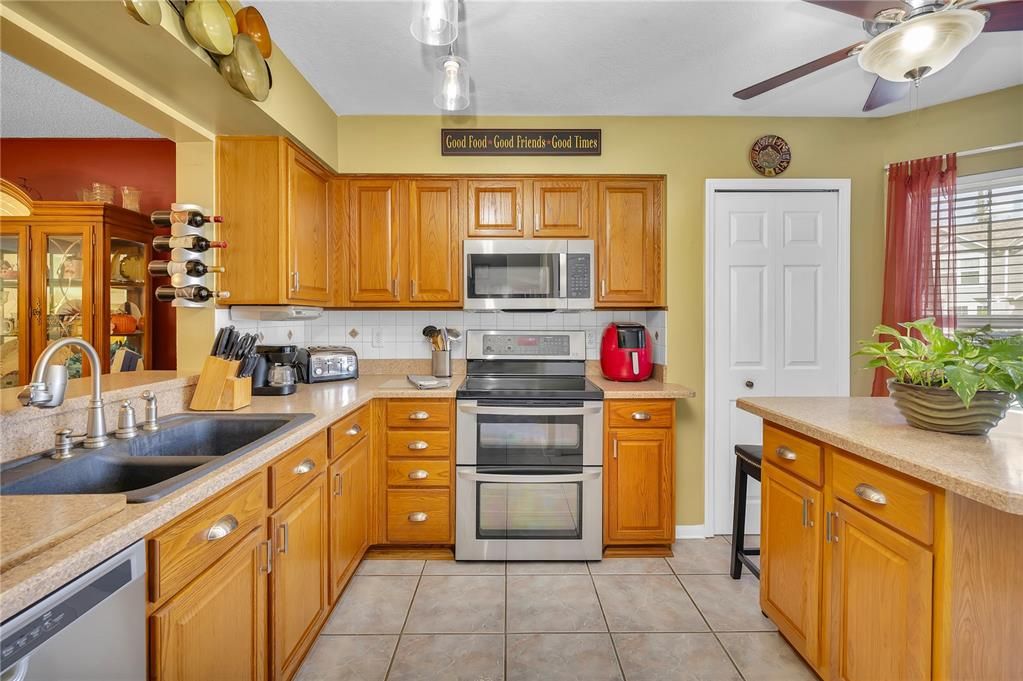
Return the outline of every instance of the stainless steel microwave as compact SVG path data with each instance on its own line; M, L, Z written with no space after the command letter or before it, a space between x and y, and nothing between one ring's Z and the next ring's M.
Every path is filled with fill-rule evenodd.
M472 310L588 310L594 308L594 242L590 240L540 239L468 239L463 242L466 262L465 273L464 308Z

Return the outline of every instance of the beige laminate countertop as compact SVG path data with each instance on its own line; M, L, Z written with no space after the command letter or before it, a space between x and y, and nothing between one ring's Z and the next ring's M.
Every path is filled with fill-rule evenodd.
M889 398L853 397L767 397L739 399L737 406L764 419L996 509L1023 516L1023 413L1013 412L987 436L962 436L925 431L909 426Z
M453 376L451 388L419 390L410 385L404 376L393 375L365 375L354 381L301 385L294 395L286 397L254 397L250 406L232 413L313 413L314 418L268 444L220 468L157 501L143 504L129 504L124 509L0 574L0 620L6 619L117 552L129 546L234 483L266 465L278 456L374 398L453 398L463 376ZM590 376L592 380L605 390L607 399L688 398L695 393L682 386L652 381L633 383L616 383ZM35 497L42 505L50 497ZM168 375L167 379L182 380L180 376Z

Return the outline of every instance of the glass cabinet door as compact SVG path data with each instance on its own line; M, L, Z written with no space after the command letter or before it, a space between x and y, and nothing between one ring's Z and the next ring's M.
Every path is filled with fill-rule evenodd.
M43 300L43 312L45 316L44 346L56 340L68 337L86 338L90 330L87 316L92 310L85 304L92 299L87 288L93 284L88 276L89 270L89 255L84 234L45 234L45 276ZM66 355L56 357L65 361L70 379L83 376L83 358L76 348L66 350Z
M21 297L29 295L24 286L27 263L24 251L23 228L21 230L0 234L0 387L4 388L21 385L27 382L28 377L20 375L26 370L21 365L23 352L28 339L22 337L25 321L22 317Z
M146 266L148 250L147 244L113 236L110 240L109 323L109 354L112 371L132 366L144 356L146 312ZM132 354L125 353L117 354L122 348Z

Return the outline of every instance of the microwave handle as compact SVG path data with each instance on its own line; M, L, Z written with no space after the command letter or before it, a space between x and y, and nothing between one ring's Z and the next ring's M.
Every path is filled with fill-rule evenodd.
M466 414L489 415L552 415L556 416L598 414L602 411L603 405L576 407L551 408L545 407L510 407L506 406L494 407L485 407L458 404L458 410Z
M598 468L596 470L588 471L578 474L552 475L509 475L477 473L459 469L457 473L458 477L469 481L499 483L568 483L599 479L602 473L602 469Z
M568 295L568 289L567 264L568 252L562 251L559 255L559 281L558 298L567 299Z

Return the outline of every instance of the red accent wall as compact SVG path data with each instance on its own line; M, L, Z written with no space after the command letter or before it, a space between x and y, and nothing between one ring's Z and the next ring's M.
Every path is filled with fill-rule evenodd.
M115 205L121 205L120 186L138 187L142 192L140 207L143 214L162 209L168 209L175 199L176 166L175 143L167 139L50 138L1 138L0 143L0 176L18 185L24 184L31 189L30 194L36 200L79 201L77 191L98 181L115 186ZM153 362L152 369L176 369L176 311L168 304L153 302ZM156 228L154 233L167 233L170 231Z

